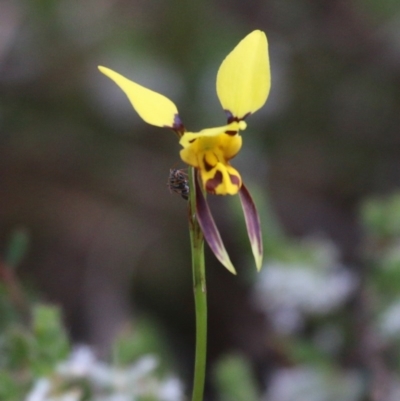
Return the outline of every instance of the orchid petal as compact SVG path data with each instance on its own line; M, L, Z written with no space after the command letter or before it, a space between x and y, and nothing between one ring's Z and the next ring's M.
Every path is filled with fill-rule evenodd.
M204 188L209 193L219 195L236 195L238 192L242 184L242 180L240 175L238 171L230 165L228 164L217 163L212 169L208 171L203 169L199 169Z
M238 135L231 136L222 134L222 136L215 138L215 141L209 140L209 138L201 138L193 140L191 144L180 151L181 159L186 163L194 167L209 170L209 167L205 168L205 162L210 163L210 154L219 155L219 160L226 164L231 159L240 151L242 144L242 137ZM215 166L215 162L211 164Z
M141 118L147 123L155 126L171 128L175 130L182 130L182 124L179 117L177 108L173 102L166 97L158 93L144 87L126 78L114 71L105 67L99 66L99 70L117 84L122 89Z
M260 271L262 265L263 253L263 247L261 230L261 226L259 216L256 208L251 196L249 192L243 183L239 192L239 196L244 214L247 230L251 245L252 250L255 260L256 266L258 271Z
M236 274L236 271L223 244L221 237L212 215L196 177L195 179L196 203L197 218L205 239L216 257L231 273Z
M268 43L265 33L259 30L255 30L244 38L223 61L218 72L216 86L219 99L223 108L228 114L228 121L235 119L240 120L260 109L264 104L268 96L270 88L270 72L268 52Z

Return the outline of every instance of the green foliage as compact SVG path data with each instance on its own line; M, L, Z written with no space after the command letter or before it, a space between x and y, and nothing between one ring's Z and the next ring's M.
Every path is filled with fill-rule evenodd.
M33 309L33 344L31 352L32 356L32 360L31 367L33 372L36 376L40 376L48 374L53 370L56 363L66 358L70 350L69 343L63 326L59 309L53 306L38 306Z
M155 401L162 400L163 385L168 387L167 368L160 369L156 358L147 355L150 351L167 354L163 342L154 325L149 322L135 327L135 331L125 330L114 343L114 364L107 364L97 359L90 349L86 348L73 356L70 345L63 326L59 309L50 305L37 305L32 307L32 320L29 325L12 320L0 334L0 401L20 401L29 393L42 385L48 389L41 397L43 401L59 399L74 394L72 399L82 401L94 401L101 397L105 400L111 400L119 396L128 397L140 401ZM174 384L178 401L179 397L179 384ZM61 398L52 398L51 393Z
M388 197L375 198L367 200L361 208L361 216L368 233L381 240L400 236L400 192Z
M400 5L398 0L357 0L358 5L363 9L369 12L370 16L379 21L383 20L387 20L391 18L400 11Z
M245 357L238 355L229 355L220 359L215 367L214 374L215 382L220 394L222 401L259 401L259 396L257 386L249 361Z
M99 361L90 349L86 348L74 355L64 328L59 308L51 305L35 304L28 295L15 274L15 269L20 263L25 255L28 244L28 237L25 230L15 230L12 234L5 252L5 263L1 264L0 303L0 401L20 401L32 392L36 392L42 401L60 399L71 396L73 400L85 401L94 400L104 396L104 400L110 400L121 395L141 401L157 401L164 385L169 385L160 379L160 375L168 373L166 365L160 367L156 359L146 355L150 352L167 357L168 352L159 330L151 321L143 319L140 324L135 325L135 330L127 329L118 337L113 348L114 363L109 365ZM180 389L179 384L175 384L175 393L179 396Z
M33 309L32 324L28 327L20 323L11 323L0 335L0 400L7 400L21 399L36 378L51 373L59 361L65 359L69 351L69 347L66 335L61 320L59 309L53 306L45 305L35 305Z
M366 232L365 256L370 260L371 266L371 272L369 278L372 286L381 293L381 301L385 300L390 302L395 297L399 296L400 292L400 250L399 246L400 234L400 193L394 193L393 195L385 197L371 199L366 201L361 209L361 214Z
M10 302L7 288L4 283L0 282L0 333L2 333L9 324L14 321L18 320L18 313Z
M113 363L117 366L127 366L144 355L150 354L159 356L161 360L160 366L161 370L172 369L171 363L166 366L166 362L172 360L165 338L162 334L158 325L152 320L146 317L142 317L136 321L134 327L130 325L120 332L113 345L112 354Z
M60 310L53 306L41 304L31 305L14 273L15 268L21 263L27 251L29 238L25 229L16 229L11 234L5 254L4 262L1 266L3 280L0 284L0 400L10 401L22 399L36 378L53 371L56 364L68 355L69 349L67 337L62 323Z
M322 367L328 367L331 363L329 356L320 349L314 343L307 340L299 339L290 339L286 346L294 362L298 364L312 365Z
M5 261L6 265L12 268L15 268L20 265L20 264L27 252L29 243L29 237L26 229L22 228L18 228L13 231L10 238L5 257Z

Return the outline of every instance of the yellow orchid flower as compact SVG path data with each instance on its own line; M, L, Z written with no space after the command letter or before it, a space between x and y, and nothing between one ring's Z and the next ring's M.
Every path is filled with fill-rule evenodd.
M228 125L214 128L208 128L196 133L186 131L179 116L177 108L173 102L164 96L140 85L105 67L99 67L100 71L114 81L125 93L135 109L143 120L151 125L170 128L177 132L180 137L180 143L183 148L180 153L181 159L186 163L196 168L200 173L204 189L208 192L220 195L237 194L243 182L238 171L231 166L229 162L239 151L242 145L242 140L239 132L247 127L243 120L263 106L268 96L270 88L270 75L267 38L264 32L256 30L245 37L222 62L217 75L217 94L228 119Z
M188 132L180 119L177 108L171 100L164 96L127 79L113 70L100 66L100 71L111 79L125 92L133 107L144 121L151 125L170 128L176 132L181 146L180 158L190 166L187 174L171 168L168 183L170 190L178 193L188 201L188 213L190 240L192 255L193 283L196 314L196 355L192 401L203 401L206 362L207 316L207 297L204 255L204 240L206 240L215 256L227 270L236 275L236 271L226 250L208 205L204 192L220 195L239 195L245 219L246 227L257 269L260 270L262 265L263 249L260 220L254 203L238 171L230 165L230 160L234 158L242 147L242 138L239 132L246 129L247 125L244 120L263 106L268 96L270 88L270 75L267 38L263 31L255 30L245 37L228 55L223 61L218 71L216 85L217 94L227 118L227 125L204 129L198 132Z
M261 268L263 251L262 246L260 221L254 203L237 170L230 165L230 161L241 150L242 140L240 133L248 127L244 120L263 106L268 96L270 88L270 74L267 39L265 33L259 30L255 30L246 36L228 55L223 61L218 71L216 84L217 94L227 118L227 125L204 129L196 133L187 131L181 120L176 106L171 100L160 94L129 80L111 69L99 66L100 71L111 79L122 89L141 118L149 124L172 129L179 135L181 148L180 158L199 172L203 188L210 193L220 195L239 195L245 218L248 233L256 263L257 269ZM216 256L229 271L236 273L225 249L206 201L196 179L196 210L200 226L208 243Z

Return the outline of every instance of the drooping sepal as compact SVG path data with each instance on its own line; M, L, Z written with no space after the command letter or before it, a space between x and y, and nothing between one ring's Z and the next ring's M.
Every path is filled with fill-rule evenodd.
M265 33L259 30L255 30L246 36L228 55L222 63L218 71L216 84L217 94L223 108L228 116L228 122L234 121L238 121L245 118L259 109L263 106L268 96L270 88L270 70L268 52L268 43Z
M263 252L263 248L261 228L260 219L256 207L250 194L248 190L243 183L239 192L239 196L244 214L247 230L248 235L255 260L256 266L259 272L262 266Z
M171 100L164 96L140 85L128 79L116 72L108 68L99 65L99 70L117 84L127 96L133 107L142 119L149 124L156 126L170 128L182 133L184 129L179 116L177 108Z
M227 270L236 275L236 271L223 244L219 231L212 216L211 212L199 184L197 175L195 178L196 204L196 208L197 218L205 239L216 257Z

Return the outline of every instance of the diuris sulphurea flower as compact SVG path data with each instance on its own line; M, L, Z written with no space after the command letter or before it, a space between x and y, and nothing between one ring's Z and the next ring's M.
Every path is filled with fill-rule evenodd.
M187 164L195 168L201 180L201 187L196 188L196 208L199 222L205 237L214 253L224 266L234 274L235 270L226 252L201 189L213 194L220 195L232 195L239 194L243 209L247 228L257 268L261 269L262 257L262 247L260 221L252 199L238 171L229 163L236 156L242 147L242 137L239 131L244 131L247 125L244 120L263 106L268 96L270 88L270 74L267 39L265 33L259 30L255 30L245 37L228 55L223 61L217 73L216 88L218 97L227 118L227 125L204 129L198 132L187 131L181 120L176 106L171 100L164 96L140 85L105 67L99 67L100 71L111 79L125 92L133 107L144 121L154 126L170 128L178 134L181 147L180 157Z

